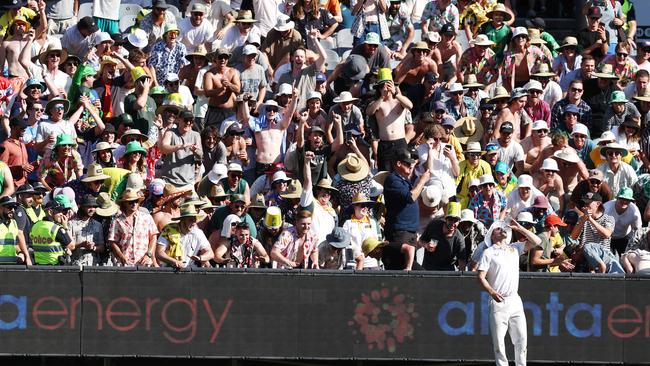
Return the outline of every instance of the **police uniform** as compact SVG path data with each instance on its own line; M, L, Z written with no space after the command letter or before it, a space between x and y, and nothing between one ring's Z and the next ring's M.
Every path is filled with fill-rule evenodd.
M16 248L19 229L15 220L11 219L0 223L0 264L17 264L17 253Z
M32 227L29 235L32 242L32 246L34 253L35 264L42 265L59 265L59 257L65 254L65 247L71 243L71 239L66 229L46 216L46 219L36 222Z

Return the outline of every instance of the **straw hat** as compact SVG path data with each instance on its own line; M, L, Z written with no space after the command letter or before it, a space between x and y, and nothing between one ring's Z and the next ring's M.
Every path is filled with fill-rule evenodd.
M362 246L362 251L366 257L378 247L382 247L387 245L389 243L386 241L379 241L377 238L373 237L368 237L363 241Z
M472 88L474 87L479 88L483 88L486 86L485 85L478 82L475 74L468 74L466 77L465 84L462 85L463 88Z
M267 207L265 203L264 195L262 194L257 194L255 198L251 203L249 207L249 209L257 208L262 209L266 209Z
M475 38L474 40L470 41L470 44L472 44L476 46L493 46L495 43L488 38L487 35L483 34L478 34Z
M597 72L593 74L598 78L609 79L617 79L619 78L614 72L613 66L610 64L604 64L601 68L600 72Z
M338 164L337 170L340 176L344 179L348 181L355 182L360 181L367 177L369 173L369 168L367 164L363 161L354 153L349 153L347 157Z
M104 181L102 180L108 179L111 177L103 173L103 169L100 164L94 163L88 166L87 171L88 171L81 180L83 182Z
M640 95L632 97L636 100L637 100L645 102L650 102L650 88L646 88L643 92L638 94Z
M201 56L205 58L207 61L207 51L204 45L203 44L199 44L194 50L193 52L189 53L185 56L188 61L191 61L193 56Z
M288 185L286 191L282 193L281 192L281 197L287 199L295 199L300 198L303 190L302 185L299 180L293 179Z
M423 41L419 41L419 42L414 43L410 50L421 50L430 51L430 48L429 48L427 43Z
M177 187L171 184L167 183L164 187L162 197L159 203L161 206L175 199L186 195L192 191L191 187Z
M117 204L111 200L109 194L105 192L100 192L96 200L99 206L96 210L96 214L100 216L106 217L110 217L116 214L119 208Z
M546 63L540 63L535 70L535 72L530 76L539 77L553 77L557 75L551 71L548 64Z
M564 148L566 149L558 150L552 155L558 159L559 159L572 163L577 163L580 161L580 157L571 149L571 150Z
M535 45L542 45L547 44L547 42L541 38L541 33L539 29L532 28L528 28L528 34L530 38L530 44Z
M180 207L180 209L179 216L172 219L172 221L178 221L182 218L187 217L192 217L196 218L201 214L196 210L196 206L191 204L187 204L189 205L184 205Z
M502 86L498 86L495 90L494 95L489 101L490 104L496 104L501 101L506 102L510 99L510 93Z
M120 139L120 142L122 145L126 145L126 138L132 136L136 136L143 140L143 141L147 141L148 140L148 136L141 133L138 129L132 128L127 130L123 133L123 134Z
M229 197L230 195L226 193L223 187L219 184L214 184L210 189L208 196L211 198L220 198Z
M504 23L512 19L512 15L509 13L504 5L500 3L497 3L495 7L490 11L486 13L486 16L490 19L492 19L496 13L500 13L503 14L504 19Z
M482 139L484 133L484 129L482 124L474 117L464 117L456 121L454 128L454 134L457 138L461 144L467 144L468 142L479 141Z
M358 100L358 98L353 97L351 93L347 91L344 91L340 93L338 97L334 98L333 101L335 103L342 103L354 101Z
M138 190L128 188L124 190L124 191L118 200L118 203L123 202L135 201L137 200L141 202L144 198L141 192Z
M353 205L358 204L374 204L375 202L370 199L365 193L361 192L357 192L353 197L351 204Z
M237 15L235 22L244 23L255 23L258 21L253 18L253 13L249 10L240 10Z
M38 57L39 60L41 64L46 65L50 53L55 52L59 52L61 56L60 57L59 64L63 64L67 58L68 54L66 50L61 48L59 44L55 42L56 43L49 44L46 50L40 53Z
M570 36L568 36L564 38L562 43L557 49L558 51L564 49L562 48L571 47L577 48L578 46L578 42L576 37Z
M338 193L338 189L332 186L332 182L330 179L324 178L317 183L316 188L330 191L332 193Z
M101 151L108 150L114 150L114 148L110 143L102 141L102 142L97 143L95 147L91 152L94 153Z
M481 145L480 142L476 141L468 141L467 144L466 148L464 152L465 153L482 153Z

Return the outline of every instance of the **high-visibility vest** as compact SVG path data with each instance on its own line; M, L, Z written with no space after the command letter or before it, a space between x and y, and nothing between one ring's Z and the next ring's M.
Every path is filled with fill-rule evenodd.
M40 209L40 213L38 214L37 215L33 207L29 207L24 209L29 219L31 220L32 224L33 224L44 219L46 215L44 209L42 208Z
M64 249L56 240L57 233L61 228L61 226L53 222L45 220L41 220L36 223L32 227L30 234L32 245L34 251L35 263L39 265L55 265L59 264L58 258L64 254Z
M19 230L17 224L15 220L10 220L9 224L0 224L0 264L17 264L16 240Z

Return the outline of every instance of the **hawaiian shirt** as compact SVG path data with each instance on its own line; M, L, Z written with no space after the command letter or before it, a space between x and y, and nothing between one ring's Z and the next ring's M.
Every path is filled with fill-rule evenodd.
M476 35L480 27L490 20L486 17L487 12L491 11L495 4L482 5L477 2L474 2L469 5L465 7L463 11L460 15L460 22L464 28L465 25L469 26L471 31L473 35Z
M141 211L137 211L134 215L134 221L133 226L128 223L124 213L120 212L116 215L109 228L107 241L116 243L121 250L126 260L126 266L135 266L142 258L145 266L152 264L151 258L146 255L149 249L150 238L152 235L157 236L159 232L152 216L148 213Z
M617 63L617 55L613 54L605 57L598 65L598 70L602 69L602 65L609 64L613 66L614 74L618 76L621 85L624 86L633 81L634 81L636 74L638 70L638 66L636 62L630 57L626 57L626 61L623 63Z
M153 67L156 73L156 77L159 82L166 80L168 73L178 73L182 67L186 65L188 62L185 57L187 53L185 45L179 42L175 42L172 49L167 48L166 41L162 40L156 42L152 48L149 60L149 65Z
M296 227L291 227L282 232L282 233L278 239L274 244L274 248L278 248L283 256L292 261L298 263L300 268L307 268L308 260L311 255L318 250L318 244L316 236L310 230L305 235L305 239L299 237ZM287 268L282 264L278 263L278 268ZM302 245L302 253L297 252Z
M439 9L437 1L431 1L425 5L421 18L421 22L429 21L428 31L439 31L445 23L451 23L457 31L459 24L459 12L457 7L451 3L442 11Z
M54 155L45 158L41 161L40 168L40 176L45 178L46 183L52 187L60 187L64 185L68 182L81 177L76 177L76 172L83 169L83 163L80 154L76 151L72 150L72 157L66 159L62 162L57 161Z
M463 117L473 117L477 115L478 109L475 102L471 97L463 96L463 105L460 111L454 106L453 99L446 100L445 106L448 114L456 120L457 120Z
M152 35L157 39L161 39L164 31L165 25L175 25L177 24L175 16L169 10L165 10L165 19L160 26L153 24L152 17L152 12L143 17L142 21L140 23L139 28L145 30L148 34Z
M402 47L408 35L408 29L413 26L410 16L406 10L401 6L396 15L392 15L388 13L385 15L391 36L391 38L385 41L386 46L393 51L399 51Z
M487 48L484 55L477 55L473 48L469 48L462 54L458 64L458 68L461 74L466 75L473 74L477 76L478 82L486 85L495 82L498 76L494 50Z
M493 195L492 199L487 200L484 196L482 190L470 200L469 208L474 212L476 218L487 227L490 227L493 222L500 217L501 211L506 208L507 203L506 196L499 190L495 189Z

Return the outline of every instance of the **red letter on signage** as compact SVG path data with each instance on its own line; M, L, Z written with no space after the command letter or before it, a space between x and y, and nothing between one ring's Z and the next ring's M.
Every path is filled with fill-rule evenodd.
M161 317L163 324L168 330L178 333L189 331L187 338L179 339L172 337L166 330L163 334L170 342L178 344L187 343L192 341L196 334L197 320L197 312L196 299L189 300L184 298L176 298L167 302L162 308ZM185 304L188 308L189 311L183 311L171 312L171 314L190 314L190 320L186 326L176 326L171 323L168 314L169 308L171 305L177 303ZM177 317L173 316L171 317L175 318Z
M137 303L132 299L125 297L121 297L112 301L107 305L106 312L106 320L109 325L114 329L118 331L125 332L129 331L133 329L138 325L140 321L141 311ZM132 317L137 319L132 320L128 325L118 325L113 321L113 317ZM131 309L125 309L128 311L113 311L113 307L120 303L131 305ZM120 310L124 310L124 306L120 306Z
M34 305L32 312L33 319L37 327L46 330L56 330L65 324L68 313L65 303L57 297L49 296L38 299ZM50 324L45 324L41 322L40 316L60 316L61 318L58 322ZM51 306L43 305L47 302L52 302ZM41 310L40 307L43 307L48 310Z
M613 308L610 312L608 316L608 326L611 333L615 336L621 338L628 338L633 337L641 330L642 319L641 315L637 309L633 306L626 304L622 304ZM620 331L614 328L615 324L624 324L631 323L640 325L634 327L628 332ZM625 310L629 310L634 317L631 318L625 317ZM623 312L624 317L620 318L615 318L615 313L619 312L619 311ZM625 330L629 329L629 327L625 327Z

